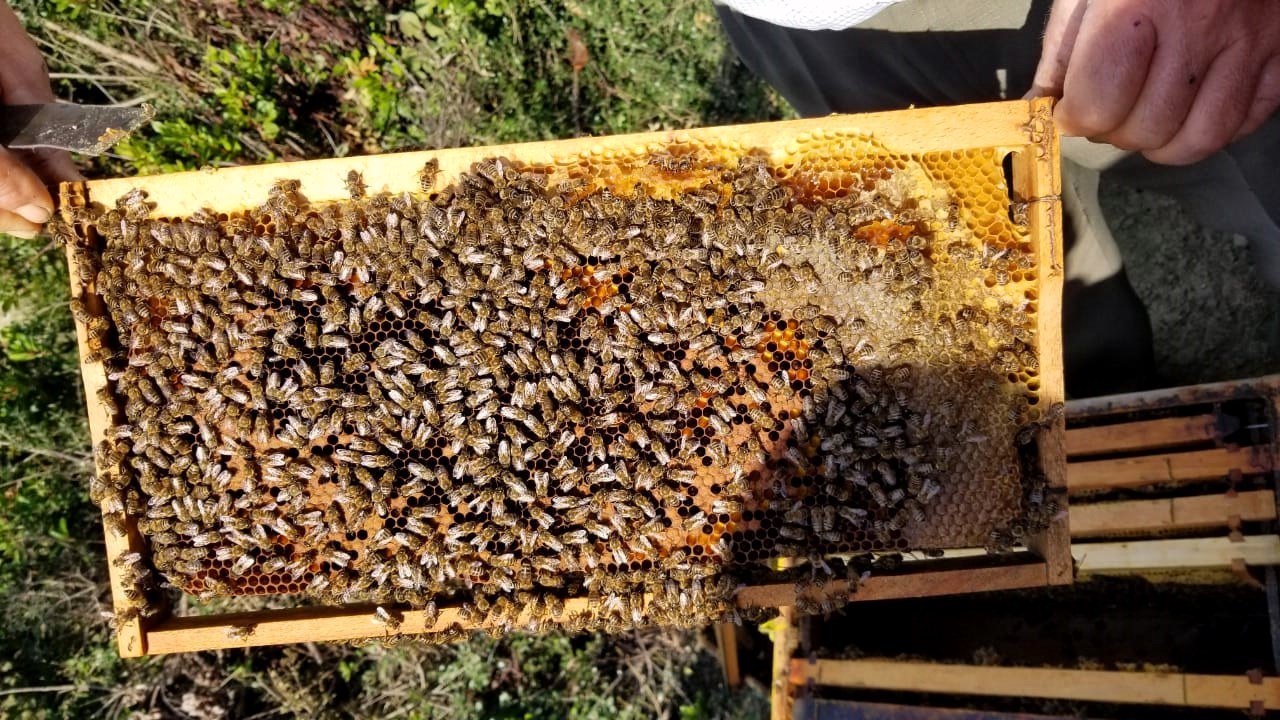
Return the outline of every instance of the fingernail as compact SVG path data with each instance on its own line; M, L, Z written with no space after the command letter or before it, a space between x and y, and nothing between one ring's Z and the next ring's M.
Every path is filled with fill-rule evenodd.
M50 220L52 213L51 209L35 204L29 204L18 208L14 212L30 222L37 224L44 224Z
M27 240L34 239L39 233L39 231L35 230L0 229L0 234L6 234L16 238Z

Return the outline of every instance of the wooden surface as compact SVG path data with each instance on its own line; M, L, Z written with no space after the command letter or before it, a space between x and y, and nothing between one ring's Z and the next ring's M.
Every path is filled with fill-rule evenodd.
M1061 206L1058 200L1061 194L1061 180L1059 164L1059 138L1052 124L1052 103L1040 102L1031 105L1031 120L1023 127L1034 144L1031 149L1015 154L1014 171L1015 192L1027 187L1032 209L1029 218L1033 237L1042 238L1040 266L1039 283L1038 337L1041 371L1041 387L1039 392L1046 408L1065 401L1062 359L1061 304L1064 277ZM1043 531L1027 539L1026 546L1043 559L1045 566L1045 582L1056 585L1070 583L1074 579L1067 514L1067 493L1060 493L1061 510ZM1039 458L1050 490L1065 489L1067 482L1065 431L1065 414L1060 414L1053 422L1050 431L1038 433Z
M791 659L799 643L796 615L792 607L782 607L776 622L777 631L774 637L772 664L773 682L771 688L771 720L791 720L794 689L789 680L791 668Z
M145 190L155 206L153 217L181 216L214 201L214 211L231 212L260 204L273 184L282 179L301 179L303 195L314 202L349 198L345 180L350 170L360 171L370 193L417 190L417 173L429 158L438 160L441 178L453 177L483 158L507 155L528 161L535 158L600 157L646 144L658 145L692 139L732 140L744 148L774 148L780 151L778 136L839 130L866 133L899 152L943 151L987 147L1027 147L1029 107L1047 118L1052 102L1043 100L1019 101L855 115L835 115L811 119L605 137L588 137L515 145L498 145L212 169L145 177L98 180L87 183L91 201L109 203L136 187ZM1056 138L1051 127L1041 130L1040 149L1046 156L1034 155L1045 170L1053 173L1051 180L1033 174L1031 190L1039 196L1057 195L1058 178L1052 162L1057 156ZM1056 228L1061 220L1055 215L1050 222ZM1055 242L1057 258L1061 257L1061 244ZM1041 315L1048 314L1042 299ZM1045 201L1042 207L1057 207Z
M858 602L864 601L936 596L1043 586L1048 584L1046 563L1039 561L1032 561L1024 564L992 567L976 567L946 570L923 570L919 572L891 575L872 575L861 583L849 599ZM793 582L744 587L737 596L738 607L779 607L794 604L795 588ZM833 593L847 587L847 583L834 582L827 584Z
M1176 570L1225 569L1232 567L1233 561L1239 560L1248 565L1265 565L1280 564L1280 536L1263 534L1243 537L1239 542L1225 536L1219 537L1172 539L1147 539L1119 542L1073 542L1071 547L1077 574L1139 574L1150 571L1157 572ZM947 558L984 558L986 552L978 547L946 551ZM748 588L752 592L781 592L778 585L759 588ZM921 586L926 583L928 578L942 574L936 572L918 575ZM949 588L933 594L958 594ZM859 594L855 599L879 599ZM983 568L981 572L994 572L997 568ZM929 592L922 587L921 592Z
M1253 378L1122 394L1070 400L1067 404L1068 414L1075 420L1098 419L1113 415L1127 415L1149 409L1163 410L1181 405L1209 404L1239 398L1273 397L1280 394L1280 374Z
M105 548L113 606L118 613L129 605L125 596L124 579L121 571L113 561L126 553L145 551L142 539L133 526L122 537L107 529L104 522ZM112 420L96 396L108 383L102 363L80 362L83 388L85 392L88 424L94 447L106 435ZM117 647L121 657L139 657L147 653L143 623L138 617L117 622ZM77 320L75 328L80 357L86 358L88 337L85 326ZM81 294L81 284L75 273L70 272L70 292L73 297ZM73 204L83 203L82 188L76 185L71 194ZM73 249L67 246L68 267L75 267Z
M405 635L442 632L452 624L461 622L458 607L441 608L434 623L428 626L425 612L418 610L403 610L399 627L394 632L377 622L372 604L335 608L299 608L206 616L171 617L155 624L146 634L148 654L157 654L320 641L341 641L396 634ZM588 609L587 598L571 598L565 602L565 616ZM228 631L237 627L252 627L253 632L244 637L235 637ZM473 621L468 627L483 629L486 624Z
M1049 584L1047 565L1043 562L1034 562L1021 565L970 568L961 570L947 570L868 578L852 598L857 601L885 600L912 597L927 597L1043 586Z
M194 617L171 617L158 623L146 633L147 653L156 654L317 641L340 641L387 634L387 630L376 622L373 605L341 608L304 608ZM868 600L937 595L1039 586L1046 584L1044 563L1031 563L1019 566L931 572L869 578L853 599ZM788 607L794 600L794 585L789 583L744 588L737 598L739 607L763 606ZM417 634L441 631L459 620L457 608L443 608L433 626L426 626L423 611L405 610L397 634ZM574 598L566 602L565 613L570 614L586 609L586 598ZM234 637L228 630L251 625L254 631L245 637Z
M1052 698L1124 703L1138 702L1248 710L1253 701L1270 710L1280 710L1280 678L1267 678L1255 685L1247 677L961 666L873 660L847 661L792 659L791 682L891 690ZM1071 505L1071 534L1082 538L1122 530L1152 532L1225 526L1233 516L1243 521L1267 521L1276 519L1275 491L1267 489L1234 493ZM1280 564L1280 537L1265 534L1233 542L1227 537L1109 543L1077 542L1072 546L1082 574L1158 571L1194 568L1229 569L1237 558L1248 564ZM1204 453L1169 453L1139 464L1076 461L1069 464L1070 489L1075 491L1226 478L1228 471L1259 472L1270 468L1271 454L1265 447L1259 450L1217 450ZM1215 441L1212 416L1201 416L1133 422L1066 432L1066 443L1071 456L1170 448ZM1219 392L1226 397L1241 397L1254 390L1280 387L1280 375L1258 380L1166 391L1153 403L1185 398L1190 402L1213 402ZM1133 411L1117 398L1090 400L1090 412L1125 413ZM1280 417L1280 398L1271 398L1276 417ZM1150 399L1144 394L1130 396L1135 403ZM1075 418L1074 402L1068 412Z
M723 678L727 687L736 688L741 684L741 674L739 662L737 625L730 623L717 623L714 628L718 651L722 669Z
M1127 574L1154 571L1211 569L1230 568L1235 560L1241 560L1248 566L1275 565L1280 564L1280 536L1274 535L1245 536L1239 542L1226 537L1134 541L1130 542L1075 543L1072 548L1080 574Z
M124 178L63 185L63 199L82 190L90 201L109 205L132 189L146 190L154 217L181 216L203 206L217 212L233 212L259 203L273 184L282 179L301 179L303 194L314 203L347 198L346 173L359 170L370 192L417 190L417 173L428 159L439 162L440 178L451 178L483 158L511 154L529 162L600 157L649 142L657 150L662 144L702 138L733 142L744 149L762 147L791 152L777 137L836 130L866 133L899 153L997 147L1014 151L1015 190L1027 201L1033 237L1039 238L1041 256L1038 301L1041 398L1046 406L1062 401L1060 306L1062 255L1057 136L1051 125L1051 101L1037 100L815 119L603 138L586 138L513 146L468 148L206 170L138 178ZM127 624L119 642L122 656L311 641L356 639L384 633L372 620L371 608L326 608L268 611L241 616L168 618L146 632L135 624ZM859 600L1019 587L1071 581L1071 561L1066 516L1057 518L1047 531L1029 542L1045 559L1025 566L980 568L932 576L899 575L871 578L858 595ZM1041 457L1050 487L1066 486L1062 419L1040 435ZM90 407L90 428L95 442L104 437L108 422L94 396L105 381L100 365L85 365L85 385ZM437 631L458 620L455 609L445 608L432 628L424 625L422 612L406 611L401 633ZM136 534L107 541L109 557L141 546ZM256 628L244 639L230 637L228 629L248 623ZM122 603L120 580L112 570L112 588L118 608ZM768 585L757 597L776 597L777 590ZM77 323L83 354L85 330ZM569 600L569 612L586 599Z
M1184 675L1185 702L1187 706L1240 708L1242 702L1247 704L1255 702L1261 703L1262 707L1268 710L1280 710L1280 679L1273 677L1265 677L1260 684L1255 684L1245 677L1192 674Z
M1222 676L1167 673L953 665L919 662L880 660L815 660L792 659L790 666L790 684L799 685L812 681L819 685L851 688L992 696L1029 697L1096 702L1225 708L1247 710L1253 701L1259 701L1268 709L1280 709L1280 678L1263 678L1261 684L1254 684L1245 676Z
M1276 495L1270 489L1227 494L1109 502L1073 505L1070 515L1071 537L1082 538L1128 533L1181 531L1215 527L1227 527L1233 518L1248 522L1276 520Z
M1204 480L1225 479L1233 469L1246 474L1267 473L1272 469L1271 451L1266 445L1237 448L1224 448L1105 460L1077 462L1070 463L1067 469L1067 487L1070 494L1169 483L1185 483Z
M1155 450L1215 441L1217 430L1214 416L1207 414L1188 417L1175 417L1070 429L1066 431L1066 448L1069 457L1144 450Z

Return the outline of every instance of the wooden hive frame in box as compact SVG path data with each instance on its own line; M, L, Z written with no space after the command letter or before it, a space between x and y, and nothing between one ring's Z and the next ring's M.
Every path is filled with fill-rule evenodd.
M995 420L991 422L1031 422L1033 462L1047 495L1059 495L1065 486L1061 415L1050 411L1063 401L1059 318L1062 277L1057 136L1052 124L1050 103L1044 100L804 120L712 129L303 162L67 184L62 187L63 217L74 238L69 251L73 294L90 314L102 311L98 286L78 263L77 247L92 248L97 240L84 220L87 209L108 207L133 191L145 191L144 213L151 219L191 216L203 210L226 217L256 206L284 181L298 181L312 204L349 200L351 177L357 177L374 192L416 193L423 164L434 163L443 178L455 178L479 162L501 155L552 174L563 168L606 167L649 176L686 174L687 148L705 147L737 157L762 150L779 158L804 157L805 147L843 147L850 157L816 155L818 165L800 167L790 181L794 192L841 198L845 192L825 179L865 151L887 160L886 178L907 167L927 178L950 167L981 168L981 213L996 224L971 229L980 247L989 232L1030 259L1031 270L1013 270L1015 286L1025 288L1038 364L1031 376L1009 373L1009 382L1039 406L1030 420ZM370 621L375 614L372 604L335 607L304 607L222 615L138 617L123 613L119 620L119 650L125 656L308 641L352 640L385 635L387 629ZM1042 520L1021 542L1024 550L988 556L945 557L907 562L892 570L879 568L857 586L854 600L941 594L1069 583L1072 573L1065 519L1061 513ZM879 550L982 545L995 524L932 531L922 521L895 526L892 545L874 545ZM115 607L130 607L122 558L135 562L148 551L142 534L130 517L106 537ZM406 608L393 628L396 633L413 634L488 627L455 607L444 607L432 615ZM114 421L98 398L111 392L103 362L89 361L82 366L94 447L109 437ZM782 574L772 583L766 574L735 594L738 608L781 607L797 602L795 579ZM984 486L985 478L955 478L967 507L981 515L989 492L999 494L1008 514L1024 506L1017 473L997 488ZM956 206L919 221L933 227L961 222L978 208ZM85 360L97 360L99 342L78 312L77 333ZM992 454L997 469L1020 461L1010 445ZM569 615L589 609L588 597L570 597L561 610ZM985 271L987 289L1008 284L1007 272ZM824 592L847 596L849 583L831 582ZM795 298L775 298L799 318ZM710 547L709 530L687 542ZM710 482L714 468L696 479L694 489ZM887 242L896 228L889 222L878 242ZM858 551L857 542L833 546L833 550ZM597 177L596 182L611 188L616 177ZM1000 162L1013 179L1006 189ZM773 172L792 173L790 164ZM795 249L813 253L815 245Z
M914 706L832 700L825 712L875 711L878 717L949 717L952 711L935 709L937 695L1037 698L1096 703L1232 709L1260 716L1280 709L1280 681L1275 672L1280 652L1280 595L1275 566L1280 563L1280 537L1276 531L1277 506L1275 457L1280 440L1280 376L1272 376L1077 400L1067 403L1067 487L1072 499L1069 523L1080 580L1073 591L1100 576L1137 576L1155 582L1254 587L1270 621L1271 668L1241 674L1217 667L1214 672L1164 672L941 663L931 660L825 658L807 649L822 621L798 616L787 608L774 626L772 718L793 718L793 704L805 694L822 697L821 687L930 694ZM1214 633L1200 629L1198 637L1207 644ZM1167 602L1187 601L1171 593ZM1240 616L1257 610L1237 607ZM1026 605L1034 610L1036 599L1027 598ZM983 716L1006 717L993 710Z

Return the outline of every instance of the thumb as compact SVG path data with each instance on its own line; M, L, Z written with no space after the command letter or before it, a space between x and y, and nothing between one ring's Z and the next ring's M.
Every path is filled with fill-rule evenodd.
M48 221L53 211L53 201L39 177L9 150L0 147L0 231L26 235L39 230L39 226Z
M39 148L36 149L16 151L14 156L31 170L47 188L54 189L60 182L84 180L84 178L67 152L50 148Z
M1088 8L1089 0L1056 0L1052 8L1046 29L1040 58L1031 88L1024 97L1031 98L1046 96L1061 97L1069 62L1083 17Z

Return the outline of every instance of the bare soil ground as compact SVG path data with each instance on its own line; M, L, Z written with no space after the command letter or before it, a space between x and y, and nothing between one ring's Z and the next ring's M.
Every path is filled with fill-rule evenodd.
M1147 306L1153 325L1157 369L1168 386L1246 378L1280 372L1280 291L1267 285L1255 270L1246 240L1198 226L1174 200L1159 194L1137 190L1103 178L1102 205L1121 250L1131 282Z

